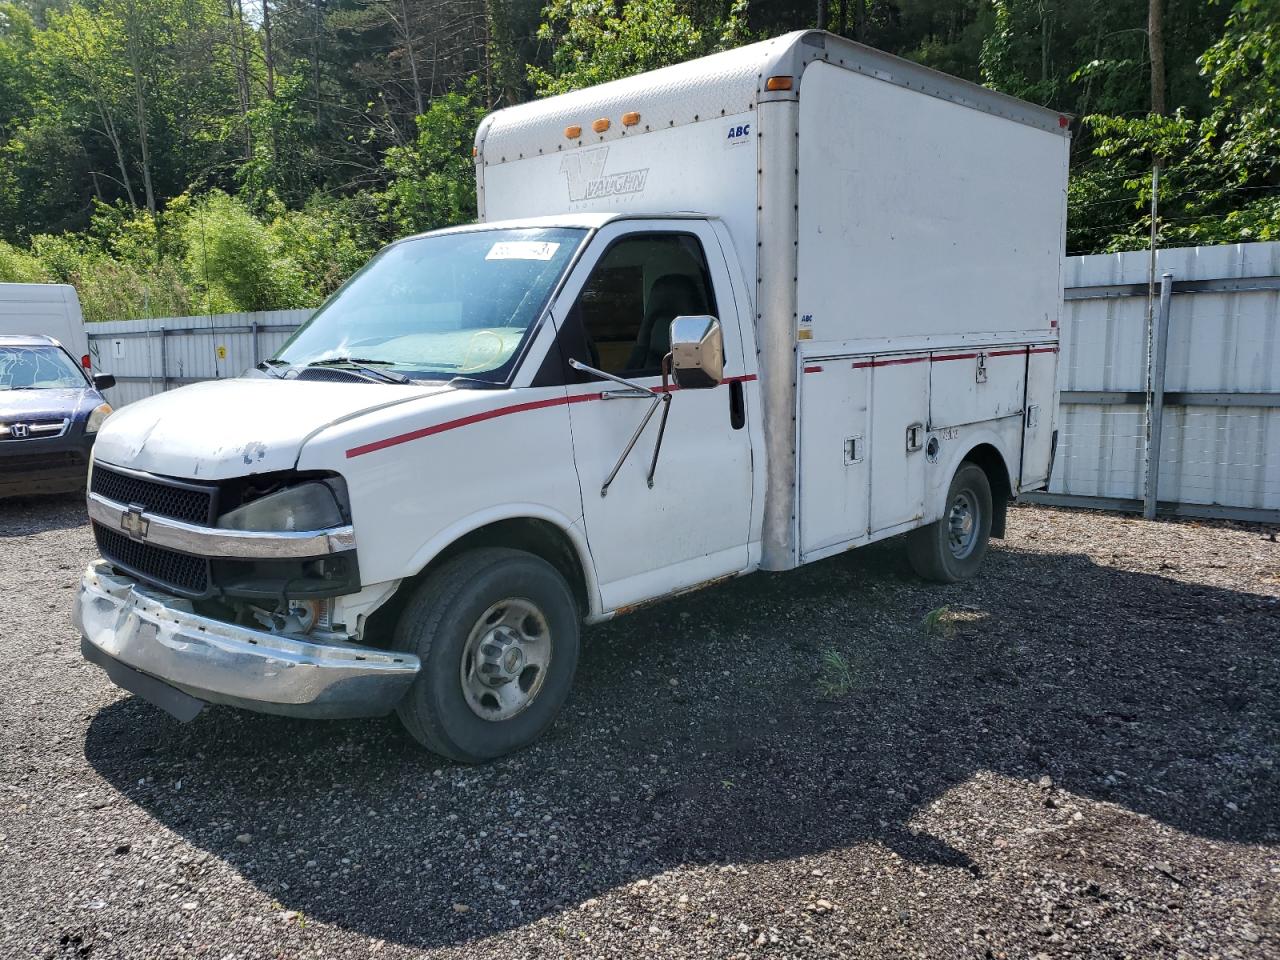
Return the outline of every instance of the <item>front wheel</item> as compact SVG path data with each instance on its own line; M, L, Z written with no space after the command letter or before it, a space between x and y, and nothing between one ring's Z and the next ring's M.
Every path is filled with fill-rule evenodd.
M938 582L949 583L972 577L977 573L988 547L993 509L990 485L984 470L972 463L964 461L956 472L948 490L943 516L940 520L911 532L907 539L908 557L913 568L921 577Z
M570 588L556 569L542 559L520 550L484 547L450 560L426 579L407 604L395 630L395 649L414 652L421 658L421 671L396 711L412 738L434 753L472 764L495 758L529 745L551 725L569 693L579 654L579 616Z

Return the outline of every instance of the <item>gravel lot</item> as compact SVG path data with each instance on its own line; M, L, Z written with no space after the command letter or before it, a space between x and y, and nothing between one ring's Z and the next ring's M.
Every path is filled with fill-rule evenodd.
M393 721L310 723L211 709L186 727L119 691L81 658L68 615L75 582L94 549L79 500L0 502L0 605L5 663L0 675L0 957L615 957L1280 957L1280 548L1272 531L1240 525L1141 521L1102 514L1024 508L1011 511L1010 532L976 582L942 589L913 581L895 545L881 545L785 575L756 575L591 630L572 701L545 743L481 769L448 765L416 750Z

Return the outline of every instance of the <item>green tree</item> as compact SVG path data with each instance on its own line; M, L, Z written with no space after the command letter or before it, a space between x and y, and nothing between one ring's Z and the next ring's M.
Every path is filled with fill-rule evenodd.
M387 150L386 164L391 180L382 198L389 224L397 234L412 233L466 222L476 217L475 172L471 155L475 132L486 111L478 101L478 91L474 82L466 92L446 94L433 100L426 113L417 118L418 136L412 144Z
M673 0L631 0L619 7L610 0L549 0L537 36L554 48L548 67L529 65L528 76L540 95L558 94L677 63L707 52L703 34Z

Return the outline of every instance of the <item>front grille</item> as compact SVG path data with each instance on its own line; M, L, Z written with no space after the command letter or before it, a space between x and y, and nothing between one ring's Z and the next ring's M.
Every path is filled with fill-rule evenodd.
M141 505L147 513L202 525L211 525L214 519L214 487L195 484L156 481L117 471L96 462L93 472L91 491L119 503Z
M98 549L104 559L130 573L176 592L198 597L208 592L209 580L209 563L207 559L180 553L153 545L135 541L120 533L95 522L93 526Z
M64 418L55 420L24 422L26 423L15 422L8 424L9 430L0 436L0 442L21 442L25 440L46 439L53 439L63 436L66 432L70 423L69 419ZM14 436L15 427L24 434L20 437Z

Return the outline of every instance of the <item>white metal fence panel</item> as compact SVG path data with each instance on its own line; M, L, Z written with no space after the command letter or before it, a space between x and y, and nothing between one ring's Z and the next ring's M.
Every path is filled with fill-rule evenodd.
M96 323L87 326L95 369L116 375L118 385L107 393L109 401L119 406L183 384L204 380L238 376L278 350L296 328L313 314L311 309L178 317Z
M1172 274L1162 401L1163 425L1153 447L1158 456L1157 499L1165 512L1280 520L1280 242L1158 250L1156 275ZM1149 251L1070 258L1066 262L1060 379L1059 452L1047 500L1129 508L1142 504L1146 476L1147 392L1147 288L1150 266Z

